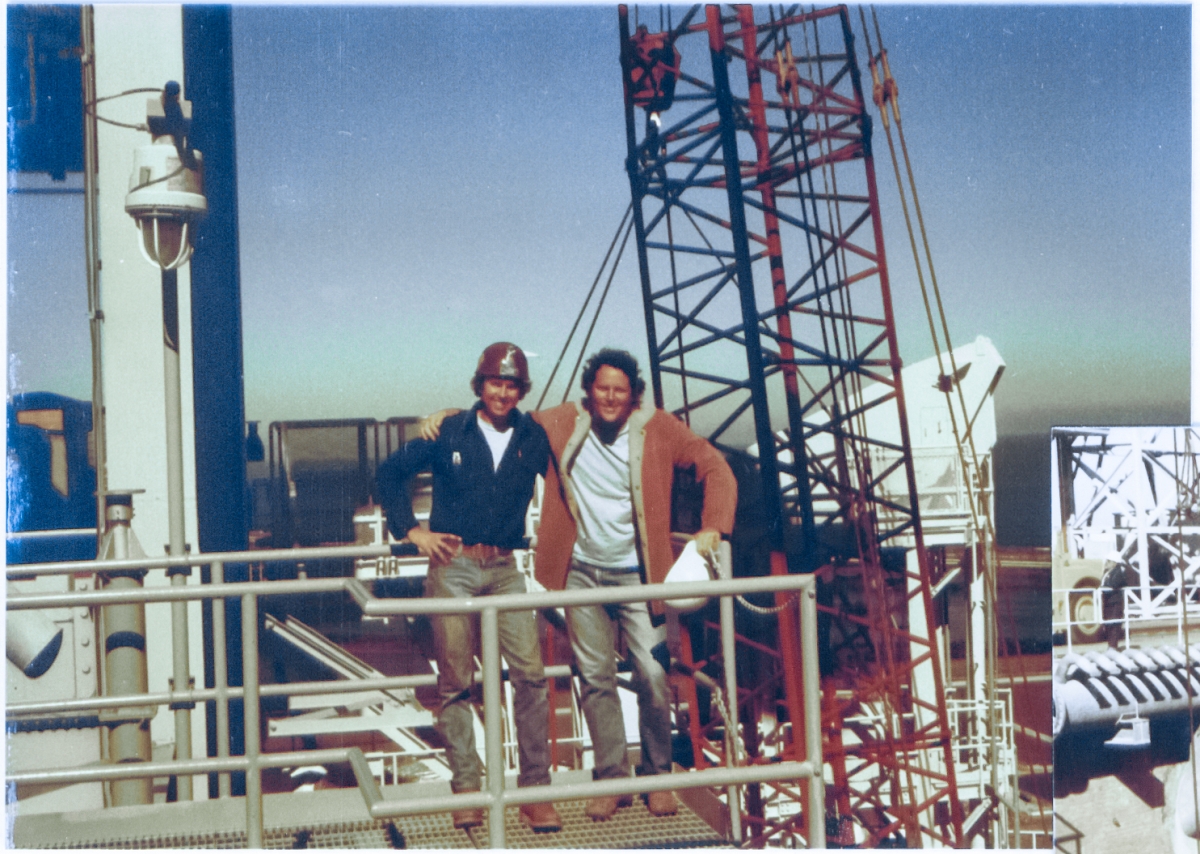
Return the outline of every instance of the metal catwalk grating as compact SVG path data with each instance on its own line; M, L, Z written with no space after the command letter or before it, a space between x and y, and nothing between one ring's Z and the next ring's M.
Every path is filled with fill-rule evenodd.
M555 802L564 823L562 831L537 834L519 822L518 807L506 809L506 847L517 849L643 849L731 847L697 815L681 803L677 816L652 817L639 797L633 806L619 810L613 818L597 823L583 814L584 800ZM395 848L440 849L489 848L487 825L467 831L454 829L448 812L399 818L394 823L366 821L321 824L308 827L280 827L264 829L264 848L278 850L310 848L331 849L382 849ZM99 849L234 849L246 847L245 832L229 830L206 833L169 833L89 839L43 846L49 848Z
M634 849L726 847L727 843L698 816L681 803L676 816L656 817L650 814L639 796L631 807L621 809L608 821L594 821L583 814L585 800L555 802L563 821L563 829L557 832L536 833L520 822L517 808L506 810L506 843L509 848L532 849ZM460 848L465 835L476 848L488 848L488 834L485 826L465 831L457 831ZM415 839L409 838L409 847L422 847Z
M405 847L402 833L383 822L362 821L322 825L306 828L265 828L264 833L264 849L289 850L309 848L326 849L384 849ZM82 849L133 849L137 850L189 848L196 849L234 849L246 847L246 834L242 831L217 831L209 833L163 834L148 836L95 839L63 845L48 845L47 848Z

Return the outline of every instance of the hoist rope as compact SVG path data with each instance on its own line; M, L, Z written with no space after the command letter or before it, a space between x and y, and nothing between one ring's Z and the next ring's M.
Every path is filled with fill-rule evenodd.
M564 344L550 376L544 387L535 409L540 410L562 362L570 346L571 341L593 295L623 228L625 228L632 212L632 202L627 207L603 260ZM570 381L567 387L569 393ZM566 393L564 393L564 403L566 398Z
M676 254L671 209L672 205L664 166L662 172L664 206L666 207L666 218L671 278L671 288L678 333L679 362L684 420L685 424L690 427L690 409L685 354L686 350L683 339L683 329L685 325L682 316L680 305ZM666 144L663 142L664 152Z
M811 224L811 228L803 229L809 264L818 295L815 312L821 332L823 349L828 353L831 348L825 307L820 294L823 284L829 301L829 318L836 318L836 309L829 286L828 260L817 261L825 255L824 238L821 228L803 115L798 108L800 140L797 144L792 105L787 99L781 99L785 116L790 154L796 182L796 197L801 209L801 221ZM834 418L837 408L830 409L826 401L815 389L806 375L796 369L795 376L803 382L812 397L830 419ZM779 28L772 28L772 42L778 59L780 55ZM834 398L836 403L836 384L831 363L827 367L830 389L835 390ZM835 328L833 348L840 362L841 342ZM785 305L776 308L779 313L790 311L790 288L785 294ZM807 29L802 28L805 38L805 52L809 57L809 76L812 77L812 61L807 46ZM808 478L810 473L796 469L795 478ZM789 44L790 38L785 25L783 25L784 46ZM805 442L802 436L792 438L793 444ZM838 265L838 256L835 252L832 257L836 272ZM828 189L828 175L822 168L822 176ZM801 167L798 150L804 153L804 163ZM812 200L810 217L806 196ZM771 22L775 22L775 11L770 9ZM804 175L808 180L807 194L804 185ZM783 75L783 70L776 67L777 76ZM807 460L821 468L820 461ZM788 16L781 6L780 13L782 17ZM776 209L780 201L776 198Z
M865 501L864 487L869 481L869 461L862 459L863 450L859 442L850 442L852 458L848 460L838 453L846 448L838 439L845 434L839 425L848 412L859 412L848 423L852 425L852 435L866 435L861 376L857 373L844 371L835 375L833 362L844 363L846 350L857 352L857 338L853 322L853 298L848 287L830 285L829 263L833 264L833 283L843 283L846 265L845 248L844 244L837 247L818 268L811 262L814 272L814 285L817 289L816 313L821 330L823 348L834 356L826 367L833 408L822 401L821 406L833 423L835 451L829 464L841 470L833 476L836 482L845 484L851 482L847 465L853 466L858 487L856 500ZM821 156L820 175L824 188L826 220L835 234L844 234L840 205L833 204L838 195L837 174L829 165L833 145L829 114L816 110L816 92L825 92L824 65L813 60L813 55L820 56L819 30L813 27L811 47L808 28L802 28L809 79L818 81L814 91L814 124L818 133L818 152ZM802 203L805 196L801 175L807 174L812 208L812 220L818 243L818 258L825 255L825 240L820 224L818 200L803 122L801 117L801 141L804 152L804 170L800 169L795 153L794 136L791 141L799 197ZM846 516L846 522L851 522L849 506L841 496L834 496ZM789 111L789 136L794 134ZM822 118L825 132L820 134ZM809 237L809 252L812 257L811 241Z
M837 234L845 234L844 224L841 217L841 206L833 203L838 198L837 173L829 164L829 157L823 156L821 168L822 179L826 189L825 196L826 217ZM854 312L852 291L847 287L838 287L837 291L843 323L846 329L846 345L851 353L858 353L857 335L852 320ZM861 413L857 418L859 432L865 436L866 428L862 392L862 378L860 374L852 373L848 384L844 376L841 381L844 396L852 410L857 410ZM831 257L834 267L835 282L843 282L847 268L845 246L841 244ZM813 54L820 56L819 30L813 27L813 51L809 50L808 31L804 29L806 53L811 77L813 76ZM833 143L831 139L831 119L828 113L824 113L825 132L821 139L830 139L828 147L821 150L821 155L832 155ZM824 64L818 62L815 69L820 91L826 91L825 69ZM833 291L828 286L828 277L826 272L826 286L831 314L836 317L838 309L833 300ZM841 336L835 336L836 354L839 359L843 358ZM814 192L813 199L814 213L818 202Z
M803 211L805 207L805 191L802 176L808 177L808 195L812 201L812 230L816 235L818 252L814 255L812 244L812 233L805 228L806 243L809 255L810 268L813 272L814 286L817 292L816 311L821 331L823 349L828 353L831 349L824 308L820 294L823 289L829 302L829 311L832 316L836 314L827 268L827 261L822 261L819 268L820 280L818 280L817 259L825 255L824 238L821 231L817 198L802 117L800 122L801 146L804 153L804 170L800 166L796 153L796 144L790 108L785 107L793 165L796 175L797 196ZM804 35L805 54L808 59L808 73L810 80L815 76L809 47L807 28L801 28ZM841 361L840 339L834 328L834 346L835 358ZM830 364L827 369L830 389L838 388ZM828 174L822 166L821 175L827 191L829 187ZM831 419L836 416L836 404L833 410L825 409ZM837 256L835 252L832 256L837 276ZM819 153L824 153L824 142L819 142ZM814 123L820 122L818 118L814 118ZM835 405L837 399L835 391L834 398ZM827 203L827 216L830 214ZM804 220L808 219L806 210Z
M562 402L565 402L583 359L604 303L611 286L618 265L630 235L633 230L633 223L631 220L625 230L620 248L611 268L603 291L598 301L592 320L582 344L570 378L564 390Z
M825 367L830 402L818 395L813 396L828 418L834 449L830 459L810 461L816 471L834 469L833 481L847 488L833 496L846 523L852 524L869 503L873 479L870 451L858 437L867 435L862 373L836 368L847 361L845 353L857 353L859 346L844 243L835 243L826 255L826 237L822 229L819 202L805 125L806 113L812 117L825 199L826 218L831 235L844 234L841 207L838 203L837 172L830 167L835 138L831 131L831 118L819 102L826 89L824 64L813 59L821 56L819 29L813 28L810 50L808 27L801 27L809 80L815 80L812 105L807 111L799 104L798 93L794 93L796 121L793 117L793 98L780 91L789 150L803 222L811 278L816 296L814 308L824 350L829 355ZM791 62L790 36L785 22L782 27L783 46L780 42L780 28L772 28L777 78L782 82L791 76L782 59L784 48ZM858 551L865 564L879 565L878 541L855 524ZM900 783L911 802L916 802L915 779L910 769ZM884 741L894 746L898 734L890 727L885 727ZM892 647L890 641L875 639L890 662ZM740 604L758 613L770 613L740 599ZM790 311L790 292L778 311ZM811 473L797 469L796 478L808 478ZM789 14L780 7L780 15L785 21ZM796 291L804 282L803 277L795 286Z
M879 110L887 139L903 213L939 372L939 377L951 377L949 385L956 387L964 418L968 411L961 383L953 380L957 375L957 365L936 275L898 105L898 92L888 64L874 7L872 12L879 49L879 62L873 50L864 12L860 6L859 11L866 41L874 90L874 100ZM943 389L965 478L973 470L975 479L979 477L978 458L970 425L966 425L965 443L969 448L973 469L968 469L964 440L950 395L950 387ZM927 286L914 230L889 118L889 106L901 147L924 252L929 270L929 282ZM970 506L973 528L980 530L979 509L971 499ZM942 329L942 337L938 333L930 300L931 291ZM951 367L949 375L945 370L942 351L942 338ZM882 83L879 75L882 66Z
M974 431L958 372L943 301L941 297L898 104L898 91L890 69L875 10L872 5L872 18L879 48L878 61L873 50L864 12L860 6L860 17L866 41L873 86L873 94L884 128L938 367L940 387L945 397L969 505L974 540L982 547L977 552L983 565L974 567L983 577L985 604L985 632L990 635L990 643L985 639L985 690L989 704L994 703L999 637L999 624L996 611L997 582L994 523L974 440ZM899 140L929 275L927 287L906 195L889 118L889 106ZM997 737L994 716L989 710L989 733L993 788L998 768ZM964 422L961 432L951 396L951 388L956 388ZM1028 675L1018 647L1017 661L1024 683L1028 686ZM948 375L943 362L942 340L951 367ZM936 307L942 335L940 340L932 306ZM1039 812L1044 820L1044 812L1039 799Z
M803 171L800 166L790 104L784 102L785 121L787 126L790 152L796 177L797 191L797 199L800 203L802 214L801 221L808 223L804 189L801 176L807 173L809 177L809 194L813 199L813 229L803 229L809 261L809 268L814 271L815 280L817 260L824 251L813 253L813 232L815 231L819 245L823 244L817 212L815 195L812 183L811 171L802 117L800 122L801 148L804 152L805 162ZM817 313L824 336L824 319L819 298L817 304ZM819 398L807 377L803 377L806 385L814 398ZM772 37L778 55L778 29L772 29ZM824 400L820 400L821 405L828 415L833 415L825 406ZM785 25L784 30L785 45L788 39ZM774 10L771 9L771 20L774 21ZM822 343L828 351L828 340ZM807 31L804 32L807 45ZM798 370L797 375L802 376Z

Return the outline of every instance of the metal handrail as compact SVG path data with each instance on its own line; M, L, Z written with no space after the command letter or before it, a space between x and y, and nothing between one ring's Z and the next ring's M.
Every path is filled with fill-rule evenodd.
M1093 617L1088 625L1121 625L1126 646L1130 644L1131 627L1135 625L1156 625L1161 627L1169 621L1174 621L1179 646L1184 644L1184 616L1200 614L1200 602L1195 598L1200 592L1200 582L1184 582L1182 597L1179 582L1162 585L1148 585L1146 589L1157 610L1144 609L1144 590L1139 586L1080 588L1054 588L1051 592L1054 598L1067 603L1065 620L1052 620L1052 632L1065 631L1066 652L1073 652L1072 628L1085 623L1071 618L1070 602L1089 597L1093 604ZM1106 617L1102 614L1106 596L1120 596L1121 606L1119 615ZM1175 602L1165 601L1174 596Z
M6 541L19 542L26 540L53 539L72 537L96 536L96 528L68 528L22 531L10 531L6 533Z
M5 710L8 718L67 713L78 715L134 705L140 706L206 702L220 699L218 688L192 688L181 691L168 691L116 696L105 696L59 701L38 701L8 704ZM437 678L435 674L366 678L351 680L301 682L261 685L259 697L299 696L319 694L357 693L374 690L380 691L435 686ZM553 665L545 667L546 678L572 676L570 665ZM245 695L244 687L230 686L225 689L225 696L230 699L242 699ZM481 681L480 672L476 670L475 679Z
M86 561L65 561L34 563L6 566L6 572L9 580L52 575L70 575L83 572L100 572L136 569L199 567L216 562L227 564L252 563L296 562L364 557L386 557L392 555L391 545L357 545L232 551L166 556Z
M799 591L802 662L806 685L818 686L815 581L812 575L785 575L672 584L438 599L379 599L360 580L349 578L222 583L139 589L12 595L5 604L12 611L152 602L240 599L244 686L226 687L220 672L217 687L45 703L14 704L5 711L10 716L216 700L219 732L231 699L245 698L245 755L6 774L8 784L66 784L173 775L219 773L225 797L229 772L246 771L247 845L259 849L263 843L263 769L292 765L335 762L350 764L371 817L378 819L475 807L489 809L489 845L497 849L505 846L504 806L525 803L705 787L734 787L753 783L809 779L809 847L824 848L824 788L822 771L819 693L814 688L804 697L808 754L805 760L720 768L649 777L634 777L506 790L499 709L502 705L498 620L499 612L706 596L721 597L722 636L728 651L733 639L733 595ZM428 684L429 676L260 686L258 674L258 601L261 596L346 591L365 615L480 614L487 791L398 800L386 800L359 748L262 754L260 740L259 711L261 697L321 692L335 693ZM86 573L154 567L213 565L216 580L224 564L390 554L388 547L353 546L324 548L202 554L168 558L30 564L8 568L9 578ZM738 797L731 788L729 809L734 836L740 836ZM570 672L568 667L550 667L547 675ZM728 546L724 546L724 574L728 576Z

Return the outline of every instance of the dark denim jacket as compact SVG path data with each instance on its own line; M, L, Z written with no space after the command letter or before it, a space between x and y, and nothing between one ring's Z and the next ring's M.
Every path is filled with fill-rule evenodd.
M523 548L528 545L524 535L526 510L533 493L536 475L545 473L549 460L549 443L544 429L526 414L513 410L514 433L497 469L493 469L492 453L477 424L476 413L481 405L477 402L471 409L446 418L435 442L414 438L380 465L376 474L377 493L393 535L400 539L416 524L408 488L409 481L420 471L432 471L433 491L430 531L460 535L466 546L479 543L505 548Z

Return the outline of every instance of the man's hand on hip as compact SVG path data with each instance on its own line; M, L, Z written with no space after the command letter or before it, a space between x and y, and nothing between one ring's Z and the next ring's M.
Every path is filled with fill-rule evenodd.
M462 545L461 537L453 534L429 532L417 525L407 532L407 537L418 549L421 554L436 560L440 563L447 563L459 553Z

